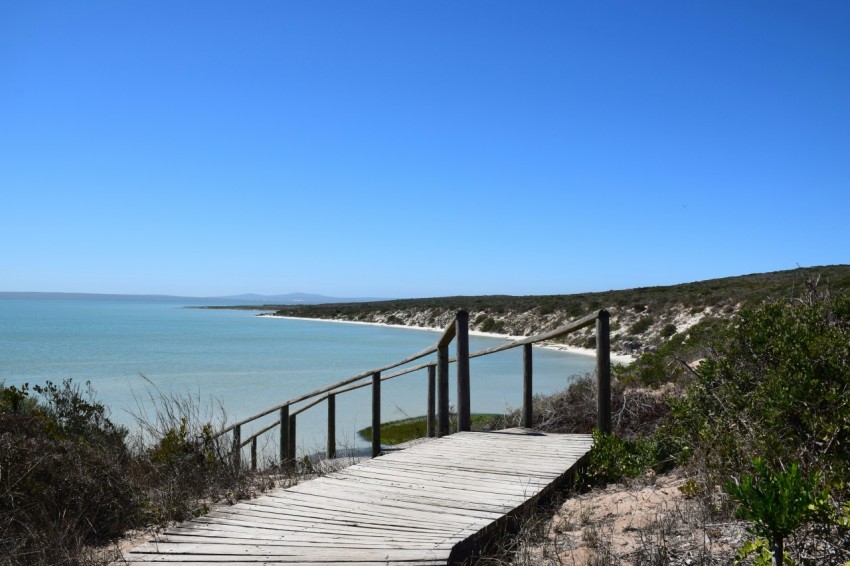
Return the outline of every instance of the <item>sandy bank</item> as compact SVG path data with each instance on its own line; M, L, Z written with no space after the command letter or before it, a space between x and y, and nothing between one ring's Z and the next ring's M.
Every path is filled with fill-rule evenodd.
M445 329L439 328L389 324L376 322L350 321L346 320L314 318L283 316L266 313L255 315L264 318L276 318L296 320L307 320L321 322L374 326L393 328L435 332L442 333ZM577 347L553 342L542 342L534 346L576 354L595 357L597 352L593 349ZM474 336L487 337L508 340L519 340L527 337L470 330L469 335ZM618 354L611 352L611 361L618 364L627 365L634 361L635 357L625 354Z

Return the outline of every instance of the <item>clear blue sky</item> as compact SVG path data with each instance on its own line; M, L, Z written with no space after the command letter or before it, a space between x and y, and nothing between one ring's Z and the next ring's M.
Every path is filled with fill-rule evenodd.
M850 2L842 1L402 1L110 1L68 2L3 2L0 15L0 291L56 291L212 295L304 291L339 296L400 297L498 293L521 294L566 293L665 284L850 261Z

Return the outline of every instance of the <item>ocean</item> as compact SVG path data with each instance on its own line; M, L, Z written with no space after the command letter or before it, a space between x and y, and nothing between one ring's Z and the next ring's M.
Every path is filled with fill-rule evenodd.
M110 408L112 420L133 429L136 425L135 415L151 410L150 393L196 397L204 407L221 407L230 423L294 397L361 372L400 360L435 343L439 332L416 329L349 324L321 321L258 317L256 311L185 308L195 305L142 301L0 300L0 381L7 385L40 384L48 380L58 383L69 378L78 383L90 382L98 400ZM474 413L503 413L521 405L522 381L522 352L519 348L471 360L471 406ZM563 389L575 376L594 370L594 357L535 347L534 352L534 393L550 393ZM427 381L425 369L382 384L382 415L384 421L425 414ZM337 397L337 441L341 448L366 446L355 431L371 424L370 391L368 387ZM326 415L322 404L298 416L298 449L309 453L324 446ZM505 342L497 338L472 336L470 352ZM454 405L454 366L451 367L451 401Z

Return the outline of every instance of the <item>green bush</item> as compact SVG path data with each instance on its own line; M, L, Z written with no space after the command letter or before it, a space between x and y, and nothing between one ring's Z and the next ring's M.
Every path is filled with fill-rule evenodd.
M647 315L642 317L635 322L629 329L629 333L634 335L641 334L646 331L651 327L654 322L653 317Z
M809 520L816 519L819 511L829 513L824 508L829 494L825 492L818 493L819 480L816 475L810 478L803 478L798 464L794 463L786 470L776 471L769 469L762 458L756 457L753 462L753 474L743 474L740 480L727 482L726 490L733 499L740 504L735 515L751 523L750 531L758 537L767 538L776 565L781 566L784 555L784 539L793 533Z
M111 422L106 407L97 401L90 387L83 390L68 380L59 385L50 382L31 388L0 385L0 564L24 564L41 565L90 563L91 546L114 540L131 529L188 518L203 512L211 502L238 497L268 486L260 481L250 484L251 476L243 469L234 467L222 439L212 439L212 425L198 418L197 404L163 397L154 398L157 414L154 421L138 420L150 443L128 444L127 430Z
M503 321L497 321L490 317L486 317L484 321L481 323L480 330L481 332L498 333L503 333L505 329L505 325Z
M588 484L602 485L648 474L662 473L670 470L681 458L681 448L674 440L662 432L658 432L645 436L639 436L632 439L626 439L613 434L604 434L595 429L593 433L594 445L590 452L588 465L582 476Z
M673 323L669 323L664 326L660 332L660 335L665 338L667 338L677 333L677 328Z
M707 471L716 474L719 483L747 468L754 454L763 456L768 466L777 468L786 462L799 462L804 473L822 472L828 483L850 482L850 378L850 300L846 297L833 298L813 294L803 300L770 302L741 312L733 324L721 336L713 353L697 368L695 380L686 397L674 404L674 413L680 434L696 448Z
M69 379L60 386L50 382L33 388L40 396L40 400L31 397L26 388L3 387L2 397L5 401L0 417L0 554L9 557L13 563L41 564L66 563L86 545L115 538L134 525L140 510L141 496L127 472L131 457L125 443L126 430L116 426L108 419L104 406L94 400L90 391L85 395Z

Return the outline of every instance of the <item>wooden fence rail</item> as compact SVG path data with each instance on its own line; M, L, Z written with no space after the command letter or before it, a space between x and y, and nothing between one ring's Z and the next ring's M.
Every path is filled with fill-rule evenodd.
M257 468L257 438L277 428L281 431L279 456L281 464L292 463L296 456L296 427L298 415L322 403L327 402L327 456L332 459L336 454L336 399L338 395L365 387L372 387L372 457L381 454L381 382L425 369L427 373L427 408L426 427L428 436L447 436L450 432L449 397L449 368L452 363L456 364L457 431L469 431L471 427L470 364L471 359L519 347L523 347L523 363L522 426L531 428L533 420L533 345L569 334L590 326L596 326L596 375L598 406L597 427L602 433L611 431L610 343L609 312L602 310L589 314L554 330L471 353L469 351L469 314L460 310L435 344L400 361L363 372L297 397L228 426L217 433L213 438L232 433L232 457L235 464L241 466L241 451L246 446L251 445L251 467ZM277 411L279 415L276 420L242 441L242 427ZM385 373L435 353L437 359L390 373ZM456 342L456 357L449 357L449 347L452 341ZM308 402L297 408L293 407Z

